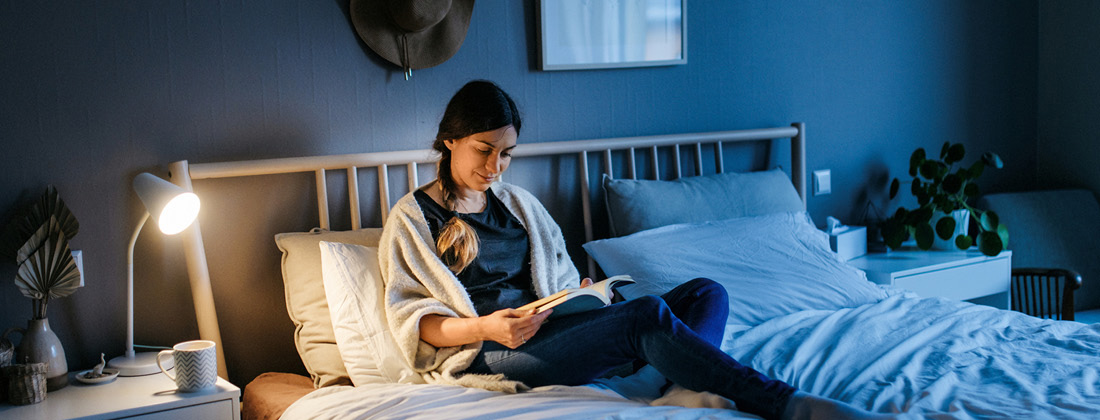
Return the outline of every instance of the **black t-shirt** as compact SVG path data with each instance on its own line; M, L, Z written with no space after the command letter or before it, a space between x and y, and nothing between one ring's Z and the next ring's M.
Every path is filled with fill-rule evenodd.
M437 241L441 230L452 217L457 216L470 225L477 233L479 240L479 252L471 264L456 276L466 289L479 315L487 315L499 309L518 307L537 299L532 287L528 234L525 229L490 189L486 191L486 209L479 213L459 213L445 209L423 191L417 190L414 194L425 216L433 241Z

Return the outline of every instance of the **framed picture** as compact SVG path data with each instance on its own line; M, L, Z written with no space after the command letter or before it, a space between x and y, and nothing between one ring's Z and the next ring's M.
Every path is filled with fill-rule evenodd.
M540 65L542 70L570 70L676 65L687 63L686 0L539 0L539 25Z

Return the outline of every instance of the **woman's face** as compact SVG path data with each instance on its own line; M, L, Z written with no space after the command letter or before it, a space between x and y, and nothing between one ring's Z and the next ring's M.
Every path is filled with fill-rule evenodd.
M507 168L510 162L512 150L516 147L517 139L517 134L513 126L509 125L498 129L474 134L460 139L445 141L445 145L451 152L451 173L459 190L466 193L477 192L485 192L489 187Z

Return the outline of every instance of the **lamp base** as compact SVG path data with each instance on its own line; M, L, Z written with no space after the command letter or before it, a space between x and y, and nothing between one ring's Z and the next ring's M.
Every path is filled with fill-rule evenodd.
M142 376L160 373L161 370L157 363L157 352L144 352L136 354L132 357L121 356L113 358L109 361L107 367L119 369L119 376ZM161 364L166 370L174 368L174 358L170 357L162 358Z

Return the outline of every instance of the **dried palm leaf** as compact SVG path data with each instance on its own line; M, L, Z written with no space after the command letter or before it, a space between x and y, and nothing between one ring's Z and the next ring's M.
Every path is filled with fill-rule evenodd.
M80 274L68 245L68 241L57 220L51 217L48 222L35 232L19 251L17 258L23 262L19 265L15 282L25 296L38 300L44 300L69 296L80 286Z
M18 252L34 233L49 221L52 216L59 222L59 228L64 234L67 240L71 240L79 231L79 223L60 197L55 187L50 185L42 196L24 215L15 217L5 228L3 233L0 237L0 257L7 259L16 258L16 264L22 264L22 260L18 256Z

